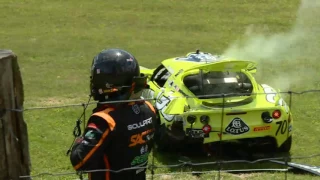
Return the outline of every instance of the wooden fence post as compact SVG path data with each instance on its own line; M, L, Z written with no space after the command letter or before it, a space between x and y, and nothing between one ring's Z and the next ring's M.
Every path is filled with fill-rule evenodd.
M0 180L14 180L19 179L20 176L29 176L31 167L29 151L28 138L27 126L23 118L23 111L18 111L23 109L24 96L22 79L18 63L17 57L11 50L0 50ZM22 178L25 179L32 179L30 178Z

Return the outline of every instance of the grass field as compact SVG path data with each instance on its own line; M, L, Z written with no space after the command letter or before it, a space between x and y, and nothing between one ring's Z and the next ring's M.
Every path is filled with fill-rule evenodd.
M97 1L71 0L67 1L55 0L32 0L12 1L0 0L0 49L12 49L18 56L23 77L25 92L25 108L40 106L52 106L86 102L88 96L89 74L92 58L104 48L119 47L132 52L143 66L154 67L162 60L169 57L183 55L198 48L204 51L238 57L244 59L255 60L259 63L257 77L258 81L272 85L284 91L302 91L312 89L320 89L319 71L320 23L320 8L318 0L305 0L301 9L299 0L201 0L176 1L170 0L147 1L139 0ZM43 172L58 173L73 171L69 159L65 154L73 139L72 132L76 120L82 112L81 106L55 109L25 111L24 116L28 125L33 175ZM319 153L320 142L319 99L319 92L305 94L293 95L292 104L294 119L294 143L291 152L293 156L305 156ZM221 179L284 179L284 173L278 172L260 173L231 174L221 173ZM164 175L156 179L217 179L217 173L205 174L199 176L183 173L178 175ZM158 165L178 163L179 157L174 154L157 154L154 161ZM189 167L156 169L156 173L183 172L193 170L208 170L217 168L201 166L193 169ZM320 166L320 157L304 159L295 159L291 161ZM288 179L320 179L310 175L288 173ZM256 168L267 166L262 164L247 165L237 164L222 167L239 169L245 167ZM41 179L73 179L77 176L42 176ZM196 158L194 162L211 161L207 158ZM90 105L88 112L94 108Z

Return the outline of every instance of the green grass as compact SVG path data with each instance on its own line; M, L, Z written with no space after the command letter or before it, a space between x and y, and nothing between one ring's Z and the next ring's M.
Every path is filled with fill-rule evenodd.
M139 0L97 1L71 0L67 1L39 0L8 1L2 0L0 4L0 49L12 49L18 56L23 78L25 91L25 107L61 105L86 102L88 96L89 72L92 59L100 50L113 47L123 48L133 53L143 66L154 67L162 60L169 57L183 55L198 48L208 52L231 55L259 61L257 79L263 82L284 90L300 91L310 89L319 89L320 82L317 78L320 67L317 60L320 56L319 45L319 36L316 31L319 27L318 12L311 9L305 9L298 16L299 0L197 0L179 1L167 0L151 1ZM33 175L43 172L60 173L73 171L69 159L65 154L72 140L72 131L76 120L82 111L81 107L72 107L68 108L27 111L23 114L28 125ZM300 95L293 95L292 108L294 116L294 142L292 150L292 156L312 155L319 152L320 138L318 138L320 122L318 118L319 92ZM221 174L222 179L284 179L285 173L268 172L270 173ZM164 175L159 179L217 179L217 173L205 174L199 177L184 173L177 175ZM176 164L179 157L171 154L158 154L155 160L156 165L169 164ZM176 168L156 169L156 173L164 173L190 171L189 166L182 169ZM319 158L299 159L293 161L320 166ZM317 177L288 173L288 179L317 179ZM257 164L247 165L223 165L223 167L235 168L250 167L256 168L266 166ZM43 176L42 179L71 179L77 176ZM192 170L214 170L214 166L206 167L196 167ZM245 35L247 27L256 27L253 34ZM298 17L298 30L290 33ZM211 161L207 158L200 158L193 161ZM235 42L239 42L241 48L233 46ZM318 3L315 0L308 1ZM319 7L315 5L309 7Z

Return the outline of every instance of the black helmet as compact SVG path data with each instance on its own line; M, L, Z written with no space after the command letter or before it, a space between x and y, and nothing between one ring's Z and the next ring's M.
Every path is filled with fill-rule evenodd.
M142 90L146 85L146 76L140 73L140 68L138 63L136 59L133 55L126 51L121 49L109 49L101 51L93 60L91 71L90 84L91 96L93 96L94 100L103 101L126 100L130 98L132 91L136 93Z

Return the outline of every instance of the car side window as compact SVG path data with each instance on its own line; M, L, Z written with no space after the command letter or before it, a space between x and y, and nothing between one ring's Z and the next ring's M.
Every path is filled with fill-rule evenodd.
M152 77L151 76L151 80L155 82L155 83L161 87L163 87L166 82L170 76L171 75L167 68L162 65L160 65L155 71Z

